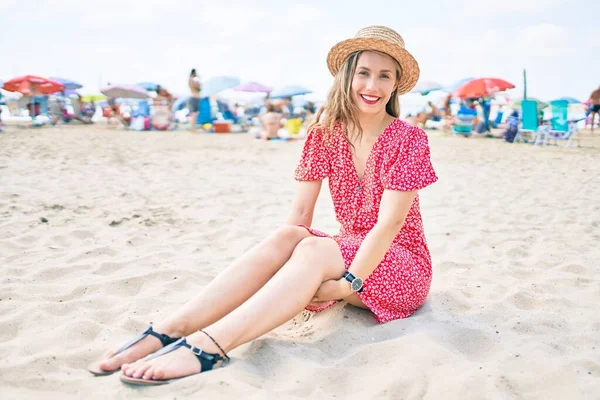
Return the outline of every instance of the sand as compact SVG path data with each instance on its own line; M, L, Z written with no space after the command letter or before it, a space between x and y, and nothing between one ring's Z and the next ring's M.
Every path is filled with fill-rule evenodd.
M423 218L434 264L434 278L428 302L410 318L378 325L368 311L341 305L319 314L304 313L268 335L233 351L234 363L223 369L182 380L166 387L136 388L122 384L116 375L95 379L84 368L108 347L117 346L154 321L176 310L234 259L284 222L296 186L291 177L303 143L258 142L241 135L191 135L185 132L124 132L100 126L72 126L29 130L9 127L0 139L0 399L20 399L239 398L436 399L596 399L600 392L600 138L585 140L582 148L545 147L506 144L499 140L467 139L430 134L433 163L441 179L421 193ZM318 203L314 226L332 234L337 228L326 187Z

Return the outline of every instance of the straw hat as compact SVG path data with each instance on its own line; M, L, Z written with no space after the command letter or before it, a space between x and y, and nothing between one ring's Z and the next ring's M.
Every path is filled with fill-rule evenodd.
M401 68L401 76L398 88L398 95L409 92L414 87L418 80L420 71L417 61L414 58L405 48L404 40L396 31L384 26L369 26L360 30L354 38L348 39L340 42L331 48L327 57L328 68L334 77L342 65L352 53L359 51L377 51L388 55L397 60Z

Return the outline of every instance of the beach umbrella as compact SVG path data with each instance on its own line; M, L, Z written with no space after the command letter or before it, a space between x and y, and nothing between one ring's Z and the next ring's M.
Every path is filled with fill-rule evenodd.
M143 99L149 97L148 93L145 89L135 85L114 85L103 88L100 92L110 98L120 98Z
M82 101L87 102L95 102L99 101L106 100L107 97L105 95L101 94L86 94L81 96Z
M295 96L309 94L313 91L300 86L296 86L292 85L293 86L288 86L271 92L269 97L272 99L281 98L286 98Z
M239 78L230 76L218 76L208 80L202 84L201 93L201 97L208 97L234 87L240 84Z
M431 81L419 81L415 86L410 92L411 93L418 93L422 95L426 95L433 91L443 89L443 85L437 82Z
M3 85L3 89L11 92L18 92L24 95L31 95L33 86L36 85L39 92L43 94L52 94L63 90L64 86L63 84L54 80L37 76L29 75L18 77L5 82Z
M499 78L478 78L464 83L456 88L452 93L452 97L467 98L472 98L489 97L495 93L514 88L516 86L509 82Z
M582 102L575 98L571 97L560 97L562 98L555 99L550 102L552 103L558 101L567 101L567 102L569 105L574 104L582 104Z
M256 82L246 82L248 83L241 84L234 87L233 90L237 91L246 92L253 92L268 93L272 91L272 88L268 87Z
M54 80L63 84L65 90L74 90L79 89L83 87L83 85L74 81L68 79L56 77L50 77L50 79Z
M148 91L157 91L158 87L162 85L160 85L152 82L140 82L135 84L138 86Z
M66 96L76 95L78 94L76 90L68 89L66 89L61 92L56 93L58 94L63 93L65 97Z
M190 96L183 96L178 98L177 98L172 105L171 110L174 111L178 111L183 109L187 107L188 99L189 101Z

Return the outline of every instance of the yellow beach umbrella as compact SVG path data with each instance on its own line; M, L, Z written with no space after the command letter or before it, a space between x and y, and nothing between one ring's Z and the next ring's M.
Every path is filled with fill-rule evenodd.
M104 100L107 98L105 95L101 94L87 94L81 96L82 101L87 102L94 102Z

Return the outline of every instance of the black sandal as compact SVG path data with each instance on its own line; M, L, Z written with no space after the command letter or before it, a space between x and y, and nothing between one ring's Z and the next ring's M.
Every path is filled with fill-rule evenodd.
M160 340L163 347L167 346L179 340L179 338L172 338L165 334L160 334L154 331L150 325L146 330L138 335L118 349L113 356L115 356L128 349L149 335L155 337ZM101 369L99 365L100 361L88 365L87 370L91 373L96 376L105 376L110 375L120 370L120 368L113 370L107 371Z
M200 372L183 377L164 380L148 380L140 378L134 378L121 374L120 378L123 382L136 385L164 385L183 378L212 370L217 362L222 361L221 367L223 367L230 362L230 358L216 341L207 333L201 330L199 330L208 336L222 352L223 356L216 353L208 353L197 347L190 345L183 337L170 345L163 348L143 359L143 361L148 361L154 359L183 347L185 347L192 351L199 361L201 366Z

